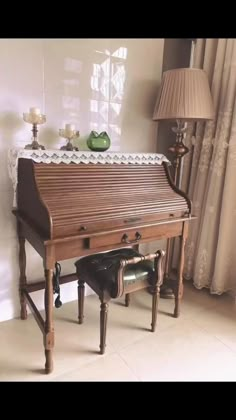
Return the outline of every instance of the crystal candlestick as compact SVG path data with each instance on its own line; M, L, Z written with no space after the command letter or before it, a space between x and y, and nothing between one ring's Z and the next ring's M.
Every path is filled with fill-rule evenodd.
M71 124L66 124L65 127L65 129L59 129L59 135L64 138L67 139L67 144L61 147L61 150L71 151L76 150L74 151L78 151L78 148L73 146L72 141L77 138L79 137L79 131L76 131L73 125Z
M45 147L44 146L39 144L38 141L38 135L37 137L38 131L38 125L43 124L46 122L46 115L41 114L40 109L38 108L30 108L30 112L28 113L23 113L23 120L28 123L32 124L32 132L33 134L32 139L32 143L25 146L25 149L43 149L44 151Z

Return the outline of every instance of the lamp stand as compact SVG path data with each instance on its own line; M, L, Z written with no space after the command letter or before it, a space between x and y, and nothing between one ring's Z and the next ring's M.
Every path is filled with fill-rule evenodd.
M180 175L181 161L184 155L188 153L189 149L184 145L183 141L184 135L187 129L184 122L181 120L177 120L177 127L173 127L172 129L176 134L176 139L174 144L167 149L174 155L173 165L174 169L174 183L180 190L181 184L181 179ZM174 244L173 240L171 244L171 239L167 239L166 255L165 266L165 277L163 285L160 292L160 296L164 298L175 298L172 285L173 281L170 277L170 264L173 256L171 256Z
M175 143L171 146L169 147L168 151L172 153L174 156L173 164L174 168L174 184L180 188L180 181L179 170L181 162L181 160L185 154L187 154L189 150L184 144L183 141L184 133L185 133L187 129L184 122L180 120L177 120L177 127L173 127L172 129L176 134L176 139Z
M164 72L162 79L158 97L153 114L153 120L159 121L162 120L175 120L178 126L172 130L176 133L176 138L175 143L167 150L174 155L173 164L173 182L177 188L181 189L182 175L182 158L188 152L188 148L183 144L184 134L186 130L184 121L188 121L213 120L215 115L208 77L207 73L202 69L190 67L184 68L171 69ZM168 271L170 271L172 256L173 242L168 241L167 246L165 269L165 278L169 278ZM172 296L168 296L168 292L165 296L161 289L160 295L162 297L173 297L173 290ZM170 292L173 287L169 287Z

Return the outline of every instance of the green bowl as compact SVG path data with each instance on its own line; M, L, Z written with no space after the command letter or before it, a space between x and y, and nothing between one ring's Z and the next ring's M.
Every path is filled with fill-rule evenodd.
M107 133L105 132L101 132L100 134L96 133L98 132L92 131L89 136L87 140L87 146L88 146L90 150L99 152L108 150L110 146L111 142L109 137Z

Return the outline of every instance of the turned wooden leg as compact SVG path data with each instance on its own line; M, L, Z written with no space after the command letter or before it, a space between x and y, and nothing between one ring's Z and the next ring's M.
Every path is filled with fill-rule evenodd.
M167 240L166 251L165 264L164 275L164 279L168 279L169 278L170 264L171 245L171 240L169 237Z
M85 286L83 281L79 280L78 281L78 316L79 324L81 324L83 323L84 313L84 300Z
M156 326L157 316L158 304L159 296L158 287L156 286L151 289L152 297L152 314L151 331L154 332L155 332Z
M127 293L125 296L125 306L128 307L129 307L130 301L130 293Z
M160 293L160 288L163 283L164 272L163 267L163 262L165 254L165 252L163 251L158 251L159 255L155 260L154 263L156 279L156 283L152 288L151 286L152 300L152 314L151 331L155 333L157 317L158 305Z
M25 239L21 232L21 225L19 221L17 223L18 232L19 248L19 267L20 271L19 284L19 291L20 303L21 309L20 316L22 320L26 320L27 318L27 312L26 299L24 293L24 289L27 283L26 274L26 262L25 243Z
M108 306L109 308L108 302L104 301L101 297L100 299L101 303L100 308L100 354L105 354L106 340L107 323L108 311Z
M45 269L45 325L44 338L45 356L46 360L45 367L45 373L51 373L53 369L53 362L52 355L54 344L54 338L53 315L53 269Z
M187 224L186 224L183 229L183 233L181 237L180 238L180 254L178 271L177 286L174 291L175 295L175 300L174 317L179 317L180 313L180 302L183 295L183 277L184 257L184 250L187 234Z

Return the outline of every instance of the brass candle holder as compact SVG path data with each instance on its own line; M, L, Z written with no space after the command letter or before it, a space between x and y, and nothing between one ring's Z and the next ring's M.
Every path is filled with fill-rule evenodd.
M67 139L67 144L61 147L60 150L73 151L73 150L77 151L79 150L78 147L73 146L72 141L80 136L80 132L75 130L74 126L70 124L66 124L65 129L59 129L59 133L60 137Z
M44 146L39 144L37 135L38 133L38 125L44 124L46 121L46 115L41 114L40 109L38 108L30 108L30 112L28 113L23 113L23 120L28 123L32 124L32 132L33 134L32 139L32 143L25 146L25 149L31 149L35 150L40 149L45 150Z

